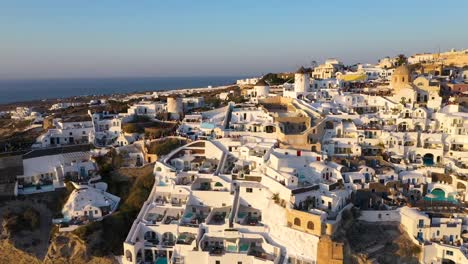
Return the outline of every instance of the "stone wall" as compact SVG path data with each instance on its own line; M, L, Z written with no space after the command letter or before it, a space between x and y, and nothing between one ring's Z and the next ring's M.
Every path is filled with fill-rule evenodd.
M332 241L330 236L325 235L320 238L318 243L317 260L317 264L340 264L344 262L344 244Z

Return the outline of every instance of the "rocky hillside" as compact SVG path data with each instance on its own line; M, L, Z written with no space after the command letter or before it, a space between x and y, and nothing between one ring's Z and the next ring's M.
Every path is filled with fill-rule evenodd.
M33 256L28 254L23 251L18 249L11 244L8 240L4 239L3 239L1 240L0 241L0 263L8 263L29 264L39 264L42 262Z
M111 257L95 257L91 256L88 249L86 244L80 239L75 235L71 233L59 233L53 236L50 247L44 260L44 263L49 264L74 263L79 264L83 263L106 264L117 263L117 261Z

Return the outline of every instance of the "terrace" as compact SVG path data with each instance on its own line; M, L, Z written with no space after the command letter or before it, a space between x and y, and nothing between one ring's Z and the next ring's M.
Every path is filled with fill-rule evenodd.
M149 223L154 224L162 222L166 215L167 209L162 207L157 206L150 209L149 210L143 219Z
M144 240L147 242L144 244L149 244L149 246L154 245L158 245L159 243L160 242L156 233L152 231L148 231L144 233Z
M170 208L168 209L167 209L165 218L162 221L162 223L166 225L173 224L178 224L178 222L180 218L183 213L183 209L174 208Z
M214 208L210 214L208 222L208 224L215 225L224 225L229 217L229 215L231 211L231 207L229 206L225 207L219 208Z
M213 190L212 185L212 180L210 179L204 179L200 178L196 180L195 181L192 185L192 190L206 191L210 191Z
M180 234L179 235L177 239L176 244L191 245L194 240L196 239L196 235L191 233L185 232Z
M199 224L204 223L206 218L207 218L210 213L211 209L209 207L200 205L188 205L184 214L181 220L181 225L192 226L198 227Z
M261 211L257 209L241 205L240 204L239 211L237 214L237 222L242 225L257 226L261 226Z
M212 255L222 255L228 253L241 253L249 255L259 259L264 260L274 261L276 257L272 254L267 253L262 246L262 241L259 239L230 238L229 238L207 237L202 242L202 250L207 251Z

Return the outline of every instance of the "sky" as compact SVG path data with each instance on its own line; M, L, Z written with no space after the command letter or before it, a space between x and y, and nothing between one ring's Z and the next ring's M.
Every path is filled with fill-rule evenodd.
M432 52L468 48L468 0L442 2L430 0L354 1L259 1L194 1L162 0L146 1L84 0L76 1L50 0L32 1L16 0L12 1L0 0L0 79L68 78L95 77L163 77L192 76L253 76L270 72L293 71L301 65L309 66L312 60L320 62L329 57L337 58L349 65L356 63L375 63L380 58L402 53L409 55L419 52Z

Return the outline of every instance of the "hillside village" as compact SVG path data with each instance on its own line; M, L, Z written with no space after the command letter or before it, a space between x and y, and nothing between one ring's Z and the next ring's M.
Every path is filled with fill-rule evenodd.
M41 204L35 212L39 215L47 214L36 227L26 226L32 232L50 232L49 241L38 241L28 256L53 263L59 238L75 239L87 249L86 260L104 257L111 262L173 264L210 263L219 264L278 263L392 263L396 259L401 263L468 263L468 218L466 208L468 201L468 50L381 58L377 64L345 65L337 59L328 59L322 64L301 67L293 72L276 73L240 80L228 86L110 96L78 102L66 100L45 106L20 106L2 111L0 121L5 125L0 142L0 208L9 208L8 214L2 215L1 239L15 241L10 219L30 219L11 209L15 205L31 200ZM361 232L368 232L368 238L361 238Z

